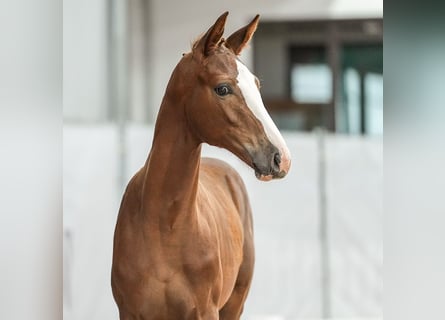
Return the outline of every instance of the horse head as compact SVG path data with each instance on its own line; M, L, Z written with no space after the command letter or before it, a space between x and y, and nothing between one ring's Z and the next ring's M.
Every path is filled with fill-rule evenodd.
M254 169L257 178L264 181L285 177L290 167L291 161L289 151L283 138L266 110L261 97L259 81L237 57L250 40L257 27L259 19L258 15L247 25L235 32L226 39L223 38L224 27L228 12L220 16L204 35L194 43L192 51L184 56L178 65L187 69L186 76L182 80L182 87L187 93L188 98L184 104L184 112L190 128L200 141L229 150Z

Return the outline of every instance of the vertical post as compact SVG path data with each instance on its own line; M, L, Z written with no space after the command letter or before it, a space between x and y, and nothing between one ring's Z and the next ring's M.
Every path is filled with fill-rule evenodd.
M333 22L328 24L328 38L327 43L328 53L327 60L332 72L332 99L327 112L327 129L333 132L337 131L336 130L336 126L337 108L339 108L339 99L340 81L341 63L340 50L338 38L337 24Z
M325 146L325 128L317 128L316 131L318 150L318 174L319 214L319 229L320 251L320 278L321 300L321 311L323 319L331 318L331 295L330 270L329 247L328 223L326 199L326 169Z
M110 120L117 123L118 131L118 179L119 193L124 187L125 182L126 154L126 143L125 138L128 100L127 93L127 43L126 39L127 27L127 0L109 0L109 80L109 88Z
M360 128L362 135L366 134L366 129L367 131L366 124L366 117L365 96L365 75L366 77L365 71L361 70L359 71L360 83Z
M327 209L326 182L326 150L325 137L326 131L322 128L318 131L319 177L319 207L320 223L319 227L320 245L321 277L322 315L324 319L332 318L331 283L330 256L329 237L329 219ZM329 62L331 66L333 78L332 87L332 111L330 115L330 128L333 132L337 131L336 123L338 115L341 114L340 109L342 85L341 79L342 75L342 49L339 37L338 23L331 22L329 25Z
M151 90L147 80L151 72L148 67L150 59L149 50L150 37L148 27L150 20L150 0L132 0L128 2L128 25L127 36L128 50L128 103L129 117L131 121L142 122L147 122L151 117L151 108L147 108L148 104L147 101Z

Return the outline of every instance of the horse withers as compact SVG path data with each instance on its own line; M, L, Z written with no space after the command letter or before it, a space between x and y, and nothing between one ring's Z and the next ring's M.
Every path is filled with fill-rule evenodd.
M112 272L112 290L122 320L137 319L239 319L250 287L254 265L254 253L252 215L245 187L238 173L223 161L200 157L202 142L229 150L254 169L257 178L264 181L284 177L290 168L290 154L282 137L264 107L259 90L259 81L237 57L250 40L258 24L259 16L227 38L222 39L227 12L218 18L214 24L193 46L191 52L184 55L172 73L157 118L151 151L145 164L130 181L123 196L115 230Z

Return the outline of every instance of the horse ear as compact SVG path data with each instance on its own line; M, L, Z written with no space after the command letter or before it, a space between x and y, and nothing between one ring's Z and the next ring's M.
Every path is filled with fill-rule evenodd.
M230 49L232 49L236 55L239 55L242 50L248 43L252 37L257 27L259 20L259 15L256 15L254 19L246 26L233 33L226 41L226 43Z
M229 15L227 11L222 14L203 36L197 42L193 49L201 51L207 57L213 50L217 48L219 44L224 32L224 28L227 16Z

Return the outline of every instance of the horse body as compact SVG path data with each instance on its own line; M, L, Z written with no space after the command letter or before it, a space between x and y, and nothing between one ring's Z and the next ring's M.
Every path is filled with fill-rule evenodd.
M235 289L237 300L229 305L235 305L232 310L225 309L226 313L231 315L225 319L236 319L240 314L242 305L249 287L253 270L253 242L252 219L246 191L241 179L233 169L223 162L215 159L199 159L200 147L196 151L196 158L180 166L180 157L176 157L164 168L169 172L171 166L178 170L178 176L164 185L155 185L152 189L144 179L146 174L145 169L140 170L128 185L122 204L116 229L113 268L113 292L120 308L121 319L217 319ZM189 173L182 177L180 172L192 173L191 166L199 168L198 180L188 179ZM156 161L159 154L153 152L148 162ZM142 195L140 190L157 190L152 193ZM197 192L192 196L182 190L193 190ZM162 168L156 167L157 174L163 175ZM141 212L145 202L148 207ZM195 197L195 201L189 201L189 197ZM170 149L163 144L165 151Z
M201 162L195 210L183 215L179 215L167 232L162 232L153 225L147 224L146 230L137 210L121 210L116 235L115 251L123 253L114 264L113 269L114 276L113 291L120 308L121 319L218 319L219 312L228 301L235 287L246 296L253 269L253 245L251 212L243 184L236 172L225 164L213 159L203 159ZM130 184L122 204L122 208L126 208L127 201L136 204L136 198L130 194L131 190L139 190L142 174L138 174ZM236 319L241 310L239 304L226 319ZM171 207L182 205L172 202ZM240 272L242 264L245 271Z
M258 17L227 39L226 45L221 39L227 13L220 17L204 36L195 45L191 53L184 55L172 74L157 118L152 148L145 164L129 183L123 197L115 231L112 273L112 289L122 320L137 319L239 319L249 290L253 272L254 258L252 215L246 190L240 176L228 165L216 159L201 158L201 143L206 142L230 150L254 169L258 178L264 180L284 177L290 165L288 151L274 131L269 131L258 118L258 112L247 106L257 96L253 93L237 87L240 72L236 56L250 38L257 25Z

